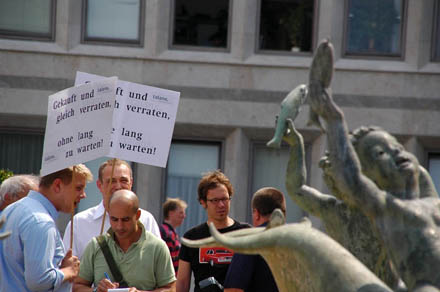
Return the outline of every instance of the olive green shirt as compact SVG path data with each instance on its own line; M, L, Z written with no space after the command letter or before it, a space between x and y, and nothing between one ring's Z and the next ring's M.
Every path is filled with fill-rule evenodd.
M111 228L105 235L107 243L117 265L125 281L132 287L143 290L153 290L173 282L176 280L169 250L165 242L146 230L140 222L138 223L142 230L142 234L138 241L132 244L126 252L121 249L114 240L114 233ZM93 283L97 286L100 280L105 278L104 271L108 274L113 282L114 278L97 241L94 237L87 246L81 260L79 277Z

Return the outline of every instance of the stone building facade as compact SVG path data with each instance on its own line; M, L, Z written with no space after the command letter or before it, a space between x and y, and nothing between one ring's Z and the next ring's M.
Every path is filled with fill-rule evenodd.
M336 0L294 1L234 0L218 1L226 5L221 16L216 16L196 27L190 27L184 15L191 14L191 9L213 14L203 3L212 1L187 1L187 5L177 0L126 0L128 8L119 10L124 15L137 8L133 25L137 25L137 33L125 40L117 35L121 28L116 16L113 29L116 36L106 34L99 20L116 12L106 6L119 1L98 1L98 8L88 1L49 0L47 11L49 26L46 34L35 33L30 27L14 31L14 24L0 24L0 144L0 168L11 167L5 162L11 153L6 146L16 147L35 143L40 149L46 121L48 95L73 85L76 71L81 71L106 76L117 76L123 80L180 91L181 96L168 168L164 169L140 164L134 164L135 188L141 199L141 206L152 212L159 222L161 215L161 205L166 196L179 196L185 192L189 202L187 226L197 224L203 214L193 191L201 171L219 167L230 177L236 192L231 203L231 216L240 220L250 220L249 202L253 191L260 186L271 185L283 188L287 148L271 152L263 146L271 137L281 101L288 92L299 84L307 82L313 50L321 39L329 37L335 48L335 71L332 87L335 99L345 112L350 129L363 125L378 125L395 135L433 173L433 178L440 181L440 155L440 61L439 0L391 0L395 21L390 35L373 37L368 43L373 48L351 47L355 36L367 34L367 30L354 32L355 18L362 9L355 6L360 1ZM302 26L303 45L299 48L293 45L293 32L289 35L292 47L264 45L262 39L278 40L279 27L266 25L268 7L288 5L286 9L299 9L301 2L307 3L308 27ZM318 162L326 148L325 136L316 128L306 126L308 108L305 104L295 123L307 142L309 184L325 191ZM227 29L220 42L203 44L203 34L210 34L204 40L212 41L215 29ZM290 202L290 220L294 221L305 215ZM100 199L95 190L89 189L89 201L83 208ZM198 38L185 37L185 33L199 32ZM392 46L374 48L383 40ZM35 140L19 140L26 135L36 136ZM7 4L0 4L4 20ZM32 163L15 159L14 163L24 165ZM32 172L39 168L38 162L33 161ZM214 20L221 20L222 24L213 24ZM179 179L184 179L184 185L179 185Z

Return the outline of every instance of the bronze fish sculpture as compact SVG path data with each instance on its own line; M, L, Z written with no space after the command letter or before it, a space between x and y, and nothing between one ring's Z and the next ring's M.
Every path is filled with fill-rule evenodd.
M276 123L276 128L274 136L266 145L273 148L280 148L283 136L287 128L287 119L289 118L293 120L296 118L300 110L301 105L303 104L306 98L308 90L306 84L301 84L291 91L284 99L281 104L281 108L279 116Z
M309 83L308 90L309 94L312 94L318 91L323 91L325 92L330 90L329 87L331 83L333 75L334 61L334 50L332 45L328 39L321 42L316 50L310 69L309 76ZM318 116L311 108L309 114L309 120L307 124L309 126L315 125L319 128L324 132L326 132L322 126Z

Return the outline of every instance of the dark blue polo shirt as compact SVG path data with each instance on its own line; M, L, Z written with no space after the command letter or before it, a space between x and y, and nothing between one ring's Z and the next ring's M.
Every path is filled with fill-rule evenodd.
M229 267L224 284L224 288L235 288L244 290L246 292L279 292L269 267L263 258L259 255L248 255L235 253L232 259L232 261ZM266 225L264 224L260 226Z

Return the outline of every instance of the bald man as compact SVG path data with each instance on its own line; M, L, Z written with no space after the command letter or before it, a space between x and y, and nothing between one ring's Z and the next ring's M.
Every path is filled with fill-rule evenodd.
M154 236L151 232L147 231L139 220L141 213L137 196L131 190L117 190L111 197L109 203L109 217L111 227L107 233L101 236L102 241L99 243L99 237L95 237L87 246L82 257L79 277L75 280L73 291L77 292L86 291L94 291L105 292L109 289L120 288L131 288L130 292L135 291L175 291L175 274L168 248L164 241ZM117 267L123 279L118 279L113 274L107 259L102 251L102 242L107 245ZM91 289L93 283L95 288Z

